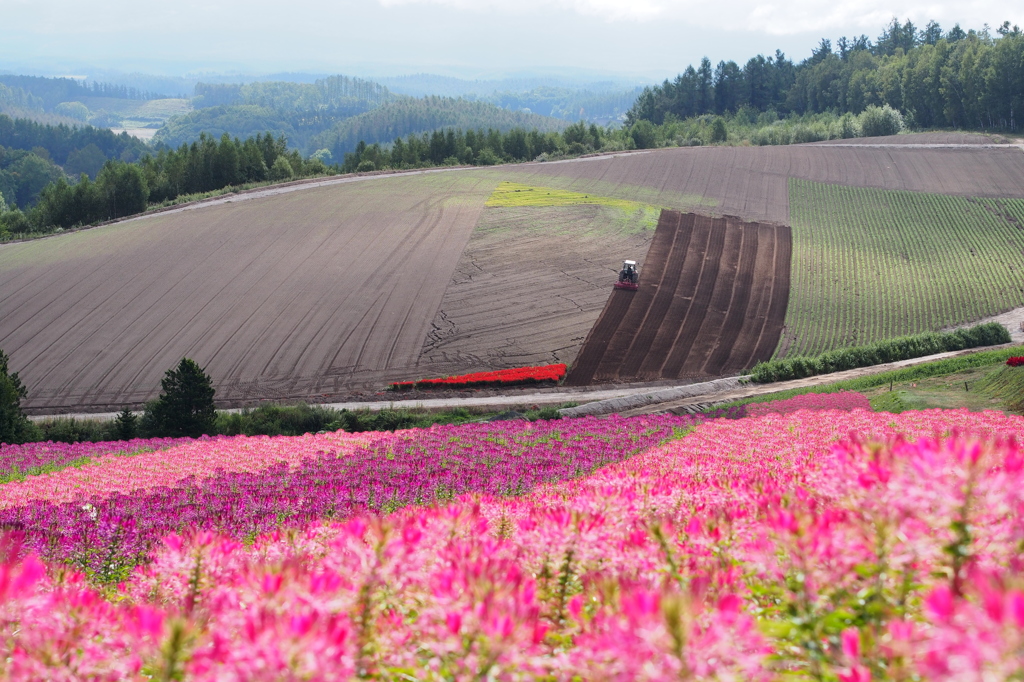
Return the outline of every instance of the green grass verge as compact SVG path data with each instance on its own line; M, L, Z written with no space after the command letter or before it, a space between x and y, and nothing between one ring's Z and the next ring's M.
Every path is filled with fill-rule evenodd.
M1008 410L1015 412L1024 412L1024 367L1014 367L1004 366L1001 370L994 372L982 380L976 383L975 389L1002 400Z
M659 211L657 207L633 201L569 191L557 188L533 186L506 181L497 186L485 204L488 207L540 207L590 205L610 206L626 211L650 210Z
M1017 199L979 199L915 192L841 186L792 179L788 182L793 239L792 284L784 331L776 356L816 355L832 349L864 345L887 339L958 325L1024 305L1024 234L1010 218L1024 215L1024 201Z
M1024 354L1024 345L1015 347L974 353L968 355L931 362L863 377L814 386L780 391L752 396L722 405L717 405L714 409L724 409L741 405L777 401L808 393L833 393L845 390L861 392L886 385L916 381L933 377L941 377L971 369L1002 364L1010 357Z
M351 432L384 431L411 428L425 428L435 424L458 424L487 421L497 418L522 418L530 421L560 419L559 409L576 406L576 402L515 412L497 412L480 408L455 408L443 411L388 409L378 411L362 410L339 410L313 405L264 405L239 412L218 412L215 433L223 435L299 435L318 432L343 430ZM34 422L32 441L79 442L95 442L117 439L115 422L61 417ZM0 482L5 482L4 476L24 477L23 473L14 472L0 473ZM89 457L63 466L80 466L88 464ZM137 436L156 437L162 434L136 434Z

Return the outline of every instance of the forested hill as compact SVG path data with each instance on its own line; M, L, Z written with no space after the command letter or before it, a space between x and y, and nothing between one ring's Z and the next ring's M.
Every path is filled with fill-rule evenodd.
M902 112L911 127L948 127L974 129L1018 129L1024 105L1024 38L1020 29L1006 22L992 35L988 29L964 32L958 25L945 32L935 21L922 28L894 20L873 43L865 36L839 39L835 45L824 38L810 57L797 64L778 51L772 57L756 56L741 66L730 60L713 67L706 57L697 68L690 66L673 80L645 90L627 114L629 125L643 119L660 125L669 114L682 119L705 114L720 114L744 109L800 114L826 112L857 113L872 105L888 105Z
M566 121L525 112L508 110L483 102L432 96L434 97L400 99L348 120L337 123L329 130L315 137L310 143L310 148L324 148L329 150L335 159L342 159L345 153L354 151L361 140L367 144L390 143L397 138L445 128L474 129L495 129L504 132L514 128L535 129L544 132L564 130L568 125Z
M74 160L76 152L89 148L102 156L99 165L108 159L137 160L149 150L145 143L124 133L116 134L109 130L86 125L73 127L62 125L56 126L46 125L23 119L16 119L0 114L0 146L16 149L39 152L44 149L46 157L63 166ZM75 168L67 170L73 175L83 172L95 175L91 170Z
M193 111L170 119L157 133L154 139L174 147L195 141L203 131L218 138L224 133L244 139L255 134L269 132L276 136L285 136L291 147L306 150L310 138L340 121L368 111L396 98L385 87L375 82L343 76L331 76L312 83L282 82L256 82L245 84L217 84L197 83L192 101Z
M244 84L217 84L197 83L192 105L197 108L227 105L256 105L284 111L304 111L327 110L360 107L364 110L388 101L393 97L386 87L372 81L336 75L309 83L285 81L255 82Z
M141 91L133 87L96 82L86 83L71 78L54 78L14 75L0 75L0 83L12 88L17 88L31 94L40 100L44 108L49 111L61 103L66 102L79 101L85 98L104 97L137 100L155 99L162 96L151 92Z

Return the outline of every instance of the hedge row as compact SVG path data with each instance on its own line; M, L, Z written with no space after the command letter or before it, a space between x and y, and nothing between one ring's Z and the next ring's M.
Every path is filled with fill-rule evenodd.
M926 333L898 338L866 346L831 351L815 357L797 357L758 363L750 372L750 379L757 384L797 379L857 368L870 366L969 348L1009 343L1011 339L1008 330L998 323L993 322L945 333Z

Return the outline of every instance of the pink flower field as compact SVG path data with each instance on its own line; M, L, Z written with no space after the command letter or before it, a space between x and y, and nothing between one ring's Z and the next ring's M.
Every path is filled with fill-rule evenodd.
M0 680L339 680L801 680L1021 680L1024 672L1024 455L1017 443L1024 419L1000 414L939 410L895 415L852 409L796 412L700 423L672 416L472 425L369 435L196 441L164 452L197 463L178 480L148 454L116 457L138 482L152 466L157 488L129 482L120 490L106 474L83 480L73 496L62 485L38 483L29 496L13 483L0 484L0 523L9 529L0 544ZM40 480L104 466L99 464L37 476Z

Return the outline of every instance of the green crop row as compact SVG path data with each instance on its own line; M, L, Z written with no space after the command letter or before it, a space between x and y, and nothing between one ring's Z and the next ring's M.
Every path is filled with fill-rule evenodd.
M812 356L837 348L866 345L877 341L959 325L1024 305L1024 201L967 198L915 192L831 185L791 179L789 186L793 238L792 283L784 333L775 357Z
M898 338L865 346L830 351L815 357L795 357L758 363L750 372L751 381L762 383L791 380L857 368L871 366L946 352L1011 342L1009 332L1002 325L993 322L945 333L928 333Z

